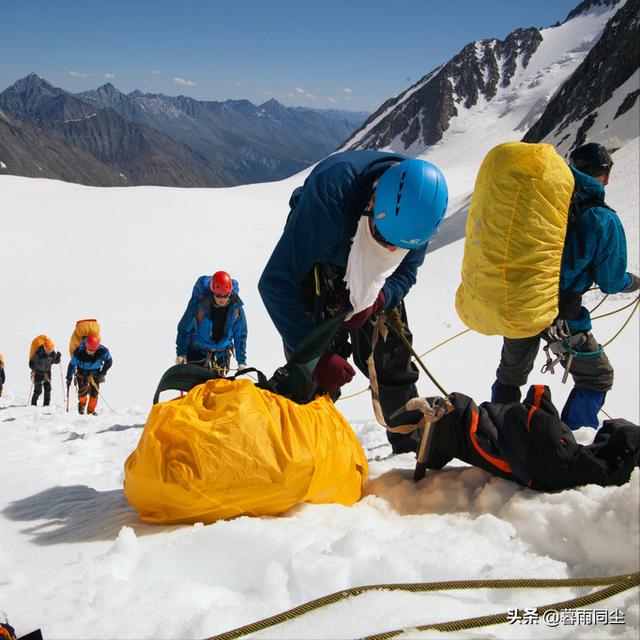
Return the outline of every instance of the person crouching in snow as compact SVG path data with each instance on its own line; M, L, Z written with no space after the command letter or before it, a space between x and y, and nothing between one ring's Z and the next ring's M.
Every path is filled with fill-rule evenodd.
M395 154L373 151L353 151L333 154L316 166L303 185L294 191L289 202L291 211L282 235L260 277L259 290L266 308L283 340L287 359L314 328L330 318L349 312L329 348L321 355L312 375L318 391L336 397L341 387L352 380L356 372L347 359L351 353L358 368L368 377L367 360L372 351L373 319L380 312L397 308L403 321L407 325L404 298L416 281L418 269L424 261L427 245L445 215L448 201L448 188L443 174L432 163ZM392 415L417 393L418 371L405 344L394 331L389 331L386 340L379 340L373 350L382 413L388 426L419 422L420 416L415 412ZM420 440L413 434L387 433L395 453L416 451ZM412 339L407 326L406 337Z
M224 376L229 369L232 349L238 364L238 371L246 368L247 323L237 281L224 271L219 271L210 276L201 276L195 284L190 301L177 327L176 350L176 364L193 364L217 371Z
M106 346L102 345L96 336L88 336L82 340L80 344L74 351L68 367L66 379L68 390L71 385L75 372L75 382L78 394L78 412L82 414L86 413L94 415L99 395L99 385L105 381L105 377L113 362L109 351Z
M43 406L49 406L51 397L51 366L54 364L59 364L61 360L61 353L54 350L54 343L50 340L46 340L36 351L29 361L29 367L31 370L31 377L34 385L33 394L31 400L31 405L36 406L38 400L44 388L44 393Z

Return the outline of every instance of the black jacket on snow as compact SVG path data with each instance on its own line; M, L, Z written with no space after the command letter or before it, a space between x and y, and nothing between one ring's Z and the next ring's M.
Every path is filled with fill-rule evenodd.
M531 386L524 401L505 404L485 402L478 407L470 397L460 393L450 394L455 409L434 424L426 464L428 468L440 469L455 457L494 474L537 490L552 491L586 484L621 485L627 482L634 468L640 465L640 427L623 419L607 420L598 431L592 444L585 446L577 443L570 428L560 420L558 413L552 402L549 388L541 385Z
M61 352L52 351L51 353L47 354L43 345L41 345L36 351L33 356L29 361L29 366L32 371L50 372L52 364L59 364L61 359Z

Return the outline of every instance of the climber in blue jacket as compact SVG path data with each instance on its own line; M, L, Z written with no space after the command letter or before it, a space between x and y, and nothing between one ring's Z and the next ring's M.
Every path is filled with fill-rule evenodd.
M607 391L613 387L614 372L610 361L591 333L592 324L589 312L582 304L582 295L595 284L605 294L639 291L640 283L639 277L627 271L627 249L625 233L619 217L604 201L605 187L608 183L613 162L605 147L597 143L588 143L575 149L570 156L570 168L575 179L574 198L570 213L560 271L559 319L565 320L570 335L566 340L566 346L574 353L572 359L562 358L561 364L568 367L574 381L574 386L562 411L561 419L573 429L583 426L598 427L598 413L603 405ZM492 402L520 401L520 387L526 383L539 349L541 338L549 341L548 334L544 333L529 338L515 339L504 338L500 364L492 390Z
M313 328L328 318L348 310L348 315L329 348L320 358L313 374L319 392L326 392L335 397L341 387L353 378L355 371L347 359L352 352L357 367L368 376L367 359L372 350L373 318L381 311L398 308L406 325L405 296L416 281L418 268L422 265L428 242L444 216L448 199L446 180L438 168L426 161L378 151L348 151L329 156L315 167L302 186L294 191L289 202L290 213L283 232L260 278L259 290L266 308L283 340L286 354L290 355ZM393 420L389 417L417 393L415 385L418 373L407 348L393 331L378 342L374 352L381 407L388 425L416 422L420 417L400 414ZM415 431L412 437L391 433L389 438L395 452L417 450Z
M201 276L194 286L191 298L177 328L176 349L176 364L194 363L209 368L214 368L224 375L229 369L232 349L240 370L246 367L247 324L242 301L239 296L239 285L226 271L219 271L210 276Z

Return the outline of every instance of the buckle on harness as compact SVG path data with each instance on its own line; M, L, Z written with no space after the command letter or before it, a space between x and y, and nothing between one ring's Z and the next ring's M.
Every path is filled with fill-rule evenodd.
M562 380L562 384L566 383L573 358L573 354L567 352L566 348L567 342L571 335L566 321L562 319L557 319L543 334L548 343L543 347L546 357L546 361L540 370L543 374L548 373L555 374L555 366L559 363L563 365L565 370ZM550 352L557 357L551 358Z

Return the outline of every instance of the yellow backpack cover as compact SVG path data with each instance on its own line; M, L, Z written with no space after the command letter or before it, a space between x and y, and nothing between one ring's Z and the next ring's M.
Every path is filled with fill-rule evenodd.
M560 269L574 179L567 164L551 145L508 142L495 147L486 156L478 173L467 220L461 283L456 293L456 308L459 316L469 328L487 335L500 335L511 338L521 338L535 335L550 325L557 316Z
M131 505L137 509L143 520L162 524L203 522L208 523L243 515L259 516L280 514L298 503L337 503L350 506L360 499L368 471L366 456L350 426L326 395L303 405L257 387L250 380L231 380L220 378L194 387L186 396L153 406L136 449L125 462L124 493Z
M71 337L69 347L70 355L72 355L75 350L80 344L83 338L92 335L97 337L100 342L101 339L99 322L95 319L84 319L77 321L74 331Z
M41 334L32 340L29 353L29 362L40 346L44 344L45 342L50 341L52 342L48 336Z

